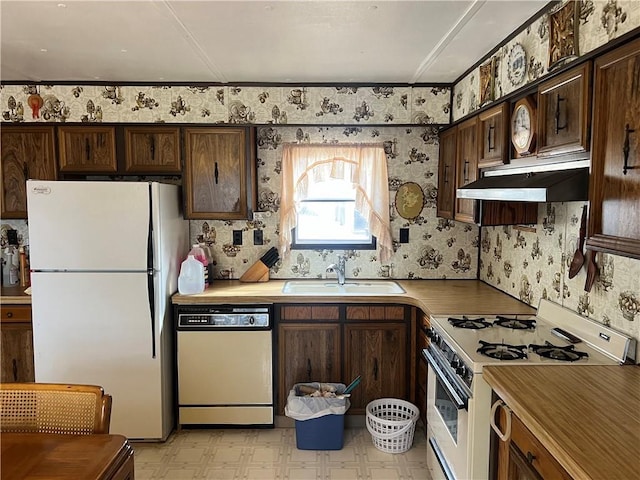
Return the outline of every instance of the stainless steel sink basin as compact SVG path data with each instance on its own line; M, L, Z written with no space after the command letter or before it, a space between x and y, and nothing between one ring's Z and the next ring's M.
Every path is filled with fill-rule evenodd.
M337 281L317 280L293 280L286 281L282 291L287 294L308 295L315 295L319 296L328 295L383 295L402 294L406 293L404 289L394 281L378 280L355 282L347 282L343 285L338 285Z

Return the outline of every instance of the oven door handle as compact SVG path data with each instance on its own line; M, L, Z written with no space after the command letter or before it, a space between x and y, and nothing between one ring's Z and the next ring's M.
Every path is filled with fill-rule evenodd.
M433 369L437 376L439 381L441 381L447 389L448 394L451 396L458 410L464 409L466 410L468 406L468 398L462 398L458 393L450 382L441 368L440 368L435 359L429 351L425 349L423 353L429 364Z
M492 406L490 416L490 424L492 428L500 439L501 441L505 442L509 440L511 435L511 409L501 400L497 400ZM505 413L505 431L503 432L501 431L499 426L496 423L495 416L496 418L496 412L498 408L504 409Z

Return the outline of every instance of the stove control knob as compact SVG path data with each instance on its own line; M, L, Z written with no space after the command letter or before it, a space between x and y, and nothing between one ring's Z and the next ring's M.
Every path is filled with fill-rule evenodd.
M465 366L463 365L459 365L461 366L456 367L456 374L462 377L465 377L467 372L467 370Z
M450 362L450 366L453 368L457 370L460 367L461 363L459 359L457 358L453 358Z
M429 339L434 339L435 335L436 335L433 329L432 328L428 328L427 330L426 328L426 334Z

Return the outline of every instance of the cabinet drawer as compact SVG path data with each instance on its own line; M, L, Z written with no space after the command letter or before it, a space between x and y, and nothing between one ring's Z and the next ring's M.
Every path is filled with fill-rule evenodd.
M31 322L31 307L28 305L4 305L0 307L1 316L0 314L0 321L3 323L27 323Z
M347 321L377 320L387 321L392 320L405 320L405 307L401 306L386 306L382 305L370 306L361 306L346 306L346 317Z
M280 316L280 320L286 321L295 320L312 320L335 321L339 321L339 307L336 305L297 305L293 306L285 306L281 307Z
M533 434L525 426L518 417L512 414L511 416L512 422L511 441L519 449L530 464L544 479L563 479L570 480L571 478L563 468L552 456Z

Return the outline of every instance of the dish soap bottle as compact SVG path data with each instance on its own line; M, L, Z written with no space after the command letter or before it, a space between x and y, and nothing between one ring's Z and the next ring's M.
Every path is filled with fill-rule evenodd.
M191 249L188 254L189 255L194 257L198 261L202 263L204 270L203 276L205 285L207 285L209 281L208 276L208 260L205 253L204 249L198 244L193 244Z
M204 267L202 263L196 259L193 255L189 254L186 260L182 261L180 272L178 279L178 289L179 293L184 295L202 293L205 287L204 274Z

